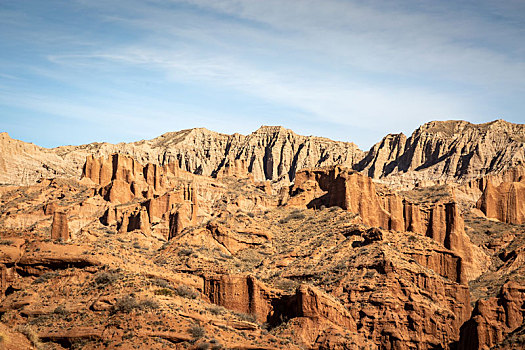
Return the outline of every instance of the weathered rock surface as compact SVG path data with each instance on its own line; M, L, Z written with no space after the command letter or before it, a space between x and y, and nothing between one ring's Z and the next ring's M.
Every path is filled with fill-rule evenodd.
M366 335L382 348L402 349L410 345L415 348L426 348L441 347L445 349L453 348L452 344L459 339L459 327L468 319L471 309L468 288L454 281L434 275L424 264L408 264L392 254L389 249L385 249L371 259L364 260L361 256L351 265L351 269L364 269L365 273L376 276L372 279L365 279L355 272L342 280L342 294L348 299L345 304L356 321L358 332ZM436 268L436 264L429 264L428 267ZM456 278L457 274L453 273L450 277ZM442 342L445 337L449 342Z
M462 327L461 332L461 339L459 343L459 349L463 350L470 349L489 349L503 341L507 335L522 326L525 318L525 287L512 282L509 282L502 286L499 295L488 299L478 300L470 318Z
M525 223L525 177L519 182L503 182L498 186L494 186L490 180L487 183L481 197L478 201L476 206L488 217L497 219L503 222L519 225Z
M273 309L271 302L272 296L271 290L252 276L236 275L222 275L218 276L206 276L204 279L204 293L209 299L213 303L241 313L254 315L257 320L261 322L266 322L272 317Z
M486 175L462 184L456 187L456 192L460 193L471 201L476 202L480 199L489 181L494 186L498 186L504 182L519 182L525 179L525 165L519 165L517 166L510 167L502 171L492 172Z
M381 178L385 182L411 187L416 183L425 184L460 181L465 182L478 178L490 173L497 173L525 162L525 130L523 125L499 120L483 124L473 124L462 121L431 122L421 126L408 138L402 134L389 134L366 153L361 151L352 143L338 142L319 137L301 136L281 127L264 126L246 137L240 134L226 135L200 128L168 133L151 140L117 144L99 143L77 146L67 146L47 149L12 139L4 132L0 139L0 183L28 184L42 178L61 176L76 177L88 156L102 157L117 153L127 155L142 163L161 165L171 163L188 172L210 176L245 176L246 171L250 172L256 181L271 180L280 182L285 185L294 180L296 172L303 168L338 165L356 169L375 179ZM112 168L106 168L101 172L87 169L90 178L106 179L112 172Z
M374 178L381 178L390 183L397 184L413 184L414 182L431 181L438 183L445 181L468 181L493 172L499 172L511 167L525 163L525 126L521 124L513 124L500 119L492 122L481 124L474 124L463 121L438 121L426 123L420 127L408 138L404 134L389 135L372 147L367 154L354 168L365 173Z
M155 139L125 144L96 143L78 146L69 146L47 149L11 139L6 133L2 133L0 145L1 152L0 163L0 183L28 184L42 178L61 176L77 177L85 162L86 157L92 156L99 158L116 153L130 156L141 163L150 163L158 165L172 164L188 172L210 176L243 175L246 170L251 173L256 181L284 179L285 183L294 180L296 170L307 167L341 164L350 167L363 157L363 153L354 143L338 142L319 137L298 135L291 131L281 127L264 126L246 137L240 134L226 135L200 128L167 133ZM98 183L105 183L114 174L109 162L101 160L100 164L92 164L85 169L86 175Z
M68 222L67 213L62 211L54 211L53 216L53 220L51 230L51 238L55 240L67 240L70 238Z

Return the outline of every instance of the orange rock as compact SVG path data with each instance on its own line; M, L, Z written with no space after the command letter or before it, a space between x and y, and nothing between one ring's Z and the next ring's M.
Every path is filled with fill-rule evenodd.
M261 282L251 276L239 275L222 275L218 276L205 276L204 285L204 294L209 298L211 302L235 311L254 315L260 322L266 322L272 313L271 294L268 288Z
M130 207L131 210L124 212L122 216L122 221L118 224L118 228L119 232L130 232L134 230L139 230L146 234L151 233L150 228L150 224L148 215L147 210L143 207L137 206L135 207Z
M294 206L319 207L323 205L332 206L338 206L351 212L358 213L362 218L364 223L368 225L385 228L389 228L390 216L382 207L375 190L375 186L370 178L337 166L329 168L303 169L296 174L296 182L291 190L292 196L288 202L289 205Z
M504 340L505 336L521 326L525 318L525 311L523 307L525 300L525 287L513 282L507 282L502 286L498 296L487 299L483 299L478 301L470 319L461 327L461 336L459 346L459 350L478 349L486 349L490 348Z
M331 297L312 286L303 283L296 291L295 297L296 309L295 310L297 317L306 317L315 320L323 318L335 324L352 331L357 331L355 321L351 316L347 309L345 308Z
M115 179L108 185L104 189L102 193L105 199L112 203L121 204L129 202L135 197L131 190L130 185L124 181L119 179Z
M49 202L51 203L47 203L44 207L44 214L47 215L53 215L56 210L57 210L58 206L57 202Z
M180 234L184 228L184 225L182 219L182 215L177 211L175 212L170 214L169 221L169 229L168 240L170 240Z
M491 181L488 181L484 191L477 203L477 208L481 210L487 217L494 218L507 223L517 224L519 225L525 223L525 180L518 182L505 182L496 187L492 183Z
M55 211L53 216L53 220L51 230L51 238L55 240L59 240L59 239L64 241L69 240L70 236L69 232L68 221L67 213L62 211Z

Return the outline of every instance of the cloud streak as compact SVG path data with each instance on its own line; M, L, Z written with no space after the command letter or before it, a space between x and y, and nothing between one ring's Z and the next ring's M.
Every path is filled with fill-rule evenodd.
M8 24L19 18L19 31L13 28L11 46L19 35L24 42L33 42L33 61L17 60L15 53L21 54L27 47L0 55L0 62L11 68L0 72L3 87L13 86L13 100L22 100L23 93L43 95L39 89L46 89L46 96L77 106L68 111L88 118L97 111L97 105L118 124L126 107L104 102L111 97L124 104L126 100L134 101L136 108L128 109L130 123L140 126L149 118L159 123L185 119L180 115L202 113L201 121L207 122L218 116L233 121L228 125L239 125L238 121L250 119L249 126L278 121L293 128L298 120L307 121L313 127L326 123L349 129L369 129L372 135L365 139L361 135L348 133L359 145L367 147L376 139L390 131L409 132L429 119L466 119L476 122L496 118L487 111L501 110L501 115L515 121L522 120L525 64L524 32L523 5L519 2L500 2L404 1L396 2L378 1L306 0L302 1L252 0L179 0L121 1L77 0L71 4L65 16L70 22L45 26L46 14L39 14L37 25L30 25L36 14L13 10L10 16L0 16L0 23ZM8 77L18 75L17 69L30 74L37 81L36 88L14 84ZM59 113L58 109L40 104L51 113ZM79 25L69 32L77 14ZM270 110L281 117L269 117ZM37 37L48 37L42 43Z

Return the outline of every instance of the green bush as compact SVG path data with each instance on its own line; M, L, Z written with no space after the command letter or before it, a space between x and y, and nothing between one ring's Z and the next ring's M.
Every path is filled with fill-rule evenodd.
M157 302L151 299L147 299L140 302L132 295L127 295L122 298L118 299L112 309L112 313L116 313L120 312L125 313L129 313L134 310L155 309L160 308Z
M114 272L102 271L97 274L95 278L95 283L103 286L112 284L123 277L120 273Z
M33 283L37 284L38 283L43 283L48 281L48 280L53 278L59 275L57 272L46 272L33 281Z
M173 290L165 288L161 288L154 291L155 296L156 295L167 296L173 296Z
M196 299L199 295L199 293L193 289L194 288L184 285L179 285L175 290L175 294L182 297L190 299Z
M205 329L202 327L198 325L193 325L189 330L190 333L194 339L199 339L205 336Z

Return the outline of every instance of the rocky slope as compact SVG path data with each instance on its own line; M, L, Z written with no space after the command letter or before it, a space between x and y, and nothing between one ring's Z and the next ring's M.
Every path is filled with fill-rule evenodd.
M162 165L172 163L184 170L197 174L209 176L217 174L236 160L243 160L256 180L281 180L285 184L293 181L296 171L301 168L339 164L350 167L363 157L363 153L354 143L338 142L323 138L311 136L302 136L281 127L264 126L247 136L238 134L226 135L201 128L168 133L151 140L119 144L99 143L77 146L69 146L47 149L12 139L5 133L0 134L0 183L29 184L41 178L67 175L73 177L78 177L87 156L92 155L96 157L106 156L116 153L128 155L140 162Z
M374 178L381 178L391 183L409 184L416 182L432 181L436 183L463 181L468 181L489 174L498 173L515 166L525 163L525 125L509 123L503 120L498 120L483 124L474 124L464 121L429 122L421 126L408 138L403 134L395 134L389 135L372 147L365 157L354 168Z

